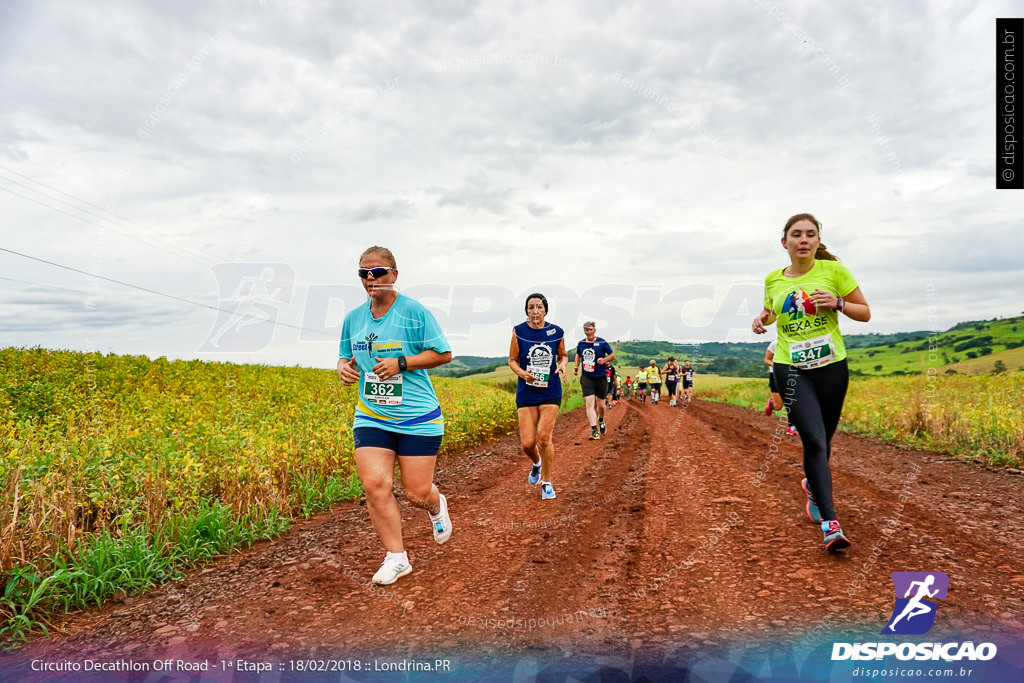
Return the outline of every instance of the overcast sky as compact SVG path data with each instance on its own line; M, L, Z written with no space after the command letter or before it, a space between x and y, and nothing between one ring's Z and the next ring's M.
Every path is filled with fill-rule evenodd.
M811 211L823 222L823 241L851 268L873 310L870 324L843 321L846 333L944 329L960 321L1024 312L1024 192L995 191L995 19L1021 13L1012 2L781 2L738 0L717 3L329 2L7 2L0 3L0 248L0 346L38 346L169 357L333 367L342 315L365 300L355 273L359 254L372 243L391 247L398 259L400 288L435 310L458 354L501 356L507 352L511 325L523 321L523 294L540 289L553 304L549 319L582 338L581 323L593 317L606 339L747 340L766 272L789 262L778 238L789 215Z

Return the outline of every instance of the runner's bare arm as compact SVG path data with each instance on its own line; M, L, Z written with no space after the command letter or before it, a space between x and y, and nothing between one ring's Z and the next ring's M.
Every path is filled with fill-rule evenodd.
M514 331L511 340L508 363L509 366L516 375L528 382L537 380L532 374L522 369L518 363L519 349L518 340Z
M752 331L756 334L763 334L767 332L766 326L775 322L776 317L769 309L765 308L754 318L752 325Z
M871 315L869 305L859 287L848 294L844 299L843 313L852 319L862 322L869 322Z

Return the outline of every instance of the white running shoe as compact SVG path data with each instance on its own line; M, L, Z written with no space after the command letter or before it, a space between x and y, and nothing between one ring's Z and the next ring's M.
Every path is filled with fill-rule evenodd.
M380 568L374 575L372 579L373 583L379 585L389 585L394 583L400 578L407 575L412 572L412 567L404 553L394 553L388 552Z
M429 516L432 523L434 539L439 544L444 544L450 537L452 533L452 524L449 516L447 504L444 494L439 494L439 514Z

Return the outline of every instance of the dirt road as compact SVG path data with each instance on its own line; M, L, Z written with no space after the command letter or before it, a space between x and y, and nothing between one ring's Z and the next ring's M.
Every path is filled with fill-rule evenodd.
M424 513L402 502L406 542L415 573L384 589L367 586L384 555L362 503L347 503L297 525L282 538L255 546L129 601L69 618L64 634L36 641L16 654L21 661L78 659L153 661L179 657L216 661L363 656L401 658L471 655L477 659L589 655L668 661L736 642L785 641L855 631L878 634L893 607L892 571L942 571L949 575L950 588L929 638L938 639L969 631L976 640L1005 634L1024 639L1024 565L1018 552L1024 535L1024 477L975 464L840 433L832 459L838 512L854 546L839 556L823 551L820 530L804 516L799 444L777 419L731 406L697 402L685 410L625 400L609 412L609 434L592 442L582 410L560 417L556 430L555 501L540 501L539 489L526 484L527 464L514 434L440 463L436 482L447 495L455 531L447 545L435 545Z

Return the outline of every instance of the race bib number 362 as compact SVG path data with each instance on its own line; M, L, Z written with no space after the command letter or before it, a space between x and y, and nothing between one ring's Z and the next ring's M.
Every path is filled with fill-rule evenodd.
M364 385L363 398L368 403L379 405L402 405L402 398L403 378L400 373L385 380L380 379L377 375L371 372L366 372L364 376Z

